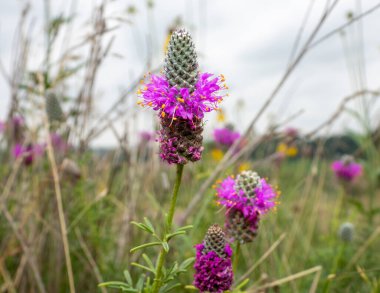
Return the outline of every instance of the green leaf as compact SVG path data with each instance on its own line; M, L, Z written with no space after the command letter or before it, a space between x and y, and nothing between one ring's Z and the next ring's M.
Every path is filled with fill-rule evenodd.
M138 292L136 289L132 288L127 284L123 282L115 281L112 281L108 282L104 282L97 285L100 287L105 287L117 289L120 289L125 292Z
M155 233L154 232L152 229L145 224L136 222L134 221L132 221L131 224L133 224L137 226L139 228L151 234Z
M151 243L146 243L135 247L130 250L131 254L132 253L140 249L153 246L160 245L163 243L159 242L149 242Z
M172 238L178 235L181 235L186 234L186 231L179 231L166 235L166 238L168 241Z
M152 234L156 232L155 231L154 228L152 224L149 220L148 218L144 217L144 221L146 225L152 232Z
M132 265L142 269L153 273L154 274L156 273L155 270L153 270L150 268L142 265L138 263L133 262L133 263L130 264Z
M160 244L162 244L162 246L166 253L170 252L169 251L169 246L168 242L164 241Z
M198 291L198 290L195 286L191 285L187 285L186 284L185 289Z
M124 270L124 276L127 282L130 286L133 286L133 282L130 274L128 270Z
M185 272L190 265L195 261L195 257L191 257L187 259L182 262L179 267L179 271L184 272Z
M193 225L186 225L188 226L184 226L177 229L177 231L183 231L188 230L193 228Z
M136 289L140 292L142 291L144 284L144 282L145 276L143 275L142 274L138 280L137 284L136 285Z
M169 292L174 289L180 287L181 285L180 283L176 283L170 286L167 286L169 287L163 289L163 292Z
M238 290L242 289L249 281L249 278L245 278L247 279L244 279L241 283L237 285L235 289Z
M149 256L145 255L147 254L142 254L142 256L147 264L149 268L152 268L150 269L155 270L155 268L152 261L150 260Z

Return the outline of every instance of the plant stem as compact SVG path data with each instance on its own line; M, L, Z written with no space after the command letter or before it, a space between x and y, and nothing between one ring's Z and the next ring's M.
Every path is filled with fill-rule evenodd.
M335 258L334 262L333 267L330 273L331 278L329 278L327 279L323 289L323 292L325 293L329 292L330 285L332 281L332 280L335 276L335 275L338 270L340 261L341 261L343 254L344 256L345 248L346 248L345 244L342 244L339 249Z
M233 271L236 275L236 269L237 271L239 257L240 251L240 244L241 243L237 242L234 255L233 258Z
M163 241L166 241L166 235L171 231L172 225L175 209L177 198L182 176L184 165L178 163L177 165L176 179L171 199L170 208L166 218L167 218L165 228L165 232ZM162 269L165 259L167 252L162 248L159 255L156 269L156 273L152 289L152 293L157 293L162 285L161 277L162 275Z

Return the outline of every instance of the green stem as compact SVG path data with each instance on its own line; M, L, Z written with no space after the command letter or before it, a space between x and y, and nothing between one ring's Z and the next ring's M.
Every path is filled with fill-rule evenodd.
M236 275L237 271L238 263L240 251L240 244L241 243L237 242L234 255L233 258L233 271Z
M334 260L333 268L332 269L330 273L331 276L332 277L327 279L325 285L323 289L323 292L325 293L329 292L330 285L332 281L332 280L335 276L336 272L338 271L339 265L340 262L344 254L345 249L345 245L343 242L340 247Z
M162 240L166 241L166 235L171 231L172 225L175 209L177 198L182 176L183 170L184 165L178 164L177 166L176 179L171 199L169 212L167 215L167 221L165 229L164 239ZM162 269L165 259L167 252L162 248L159 255L156 269L156 273L152 289L152 293L157 293L162 285L162 279L161 281L162 273Z

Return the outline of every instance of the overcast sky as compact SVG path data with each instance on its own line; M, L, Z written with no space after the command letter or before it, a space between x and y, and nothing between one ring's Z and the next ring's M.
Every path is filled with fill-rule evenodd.
M132 24L125 23L112 33L116 38L112 50L118 57L111 56L101 67L96 86L96 113L103 113L117 98L119 93L142 72L148 55L146 43L152 43L153 65L159 65L163 57L162 51L167 29L177 16L181 16L185 25L192 33L199 53L201 70L218 74L223 73L230 88L230 95L222 105L227 114L227 120L235 124L236 128L242 131L261 107L284 72L289 59L295 38L302 23L310 1L292 0L268 0L264 1L244 0L171 0L156 0L152 11L146 10L146 1L141 0L131 1L109 1L106 15L110 17L126 16L127 7L134 5L137 13L128 17ZM343 34L337 34L310 50L258 124L257 131L265 129L270 121L280 121L301 109L306 111L290 124L303 131L310 130L331 115L344 97L357 90L360 86L353 81L358 78L358 65L364 53L364 81L368 89L380 89L380 34L380 9L349 28ZM25 1L2 0L0 4L0 59L6 69L10 68L14 36L19 15ZM31 13L33 42L29 64L30 69L41 69L43 43L43 0L32 0ZM338 5L319 33L317 39L347 21L347 13L365 11L380 2L375 0L352 1L340 0ZM91 0L75 0L75 18L73 24L73 36L67 46L73 45L81 39L88 30L88 19L94 6L101 1ZM301 40L303 43L317 23L325 6L325 1L315 0ZM9 100L9 90L2 77L0 83L0 120L4 119ZM69 13L71 0L54 0L51 9L52 16ZM138 117L137 130L152 128L152 112L144 109ZM334 131L342 131L358 126L352 117L347 115L336 124ZM96 141L96 145L111 145L116 141L110 130ZM206 130L208 134L216 126L215 117L209 114ZM373 123L377 123L376 117L380 114L377 107L371 107ZM135 107L136 97L131 96L126 108ZM125 120L133 112L127 109ZM120 123L117 127L120 133L124 124ZM351 105L358 110L358 101ZM361 27L364 33L361 40Z

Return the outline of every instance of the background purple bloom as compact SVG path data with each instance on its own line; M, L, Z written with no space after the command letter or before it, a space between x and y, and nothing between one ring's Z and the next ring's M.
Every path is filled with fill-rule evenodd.
M275 189L271 188L273 187L267 183L265 179L261 178L259 186L255 188L255 197L248 197L244 194L243 190L237 190L235 180L231 176L222 181L217 188L218 203L225 206L228 209L233 208L241 211L244 216L248 218L257 218L257 212L260 214L264 214L276 206L276 202L275 200L278 195Z
M139 135L140 135L140 141L143 142L147 142L154 141L155 135L155 133L154 132L146 131L141 131Z
M353 181L356 178L362 174L362 167L360 164L353 162L346 162L342 160L336 160L338 161L334 161L331 165L331 167L334 172L336 177L341 180L349 182Z
M12 149L12 155L17 159L23 156L23 160L24 164L28 166L32 164L36 158L42 156L44 152L45 148L45 146L40 144L27 144L29 145L16 144Z
M64 153L66 152L68 148L68 144L66 142L62 137L60 134L56 133L51 133L50 136L51 142L53 147L56 152Z
M224 251L226 256L223 258L218 256L216 252L211 251L203 255L204 244L199 244L194 247L196 247L196 258L194 268L196 272L194 278L194 286L198 288L202 292L223 292L230 289L233 281L233 273L231 259L232 251L229 245L227 243Z
M238 139L239 139L241 135L240 134L239 132L234 131L227 127L223 127L225 128L219 128L214 130L214 134L213 132L215 142L222 145L229 147Z

